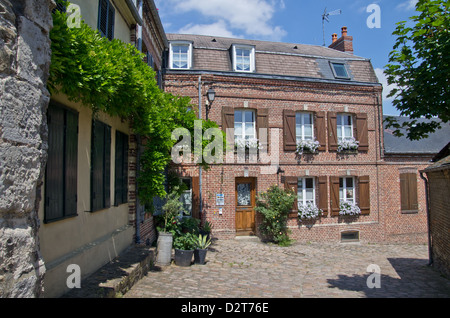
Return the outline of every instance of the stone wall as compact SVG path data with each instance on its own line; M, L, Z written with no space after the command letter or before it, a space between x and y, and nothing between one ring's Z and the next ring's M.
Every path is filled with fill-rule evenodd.
M39 222L37 213L47 153L47 135L46 112L50 96L46 87L51 57L49 33L52 26L51 10L55 5L54 0L0 0L0 179L0 297L39 297L42 291L42 284L45 267L39 252L38 230Z

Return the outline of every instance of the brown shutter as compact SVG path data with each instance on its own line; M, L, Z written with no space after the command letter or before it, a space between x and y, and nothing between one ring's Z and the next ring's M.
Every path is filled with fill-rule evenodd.
M359 142L359 146L358 150L361 151L368 151L369 144L368 141L368 127L367 114L365 113L358 113L356 116L356 121L357 121L356 125L357 133L357 139Z
M330 177L330 185L331 205L331 215L334 216L338 216L339 214L340 208L339 187L339 182L340 178L338 177Z
M358 178L359 190L359 206L361 210L361 215L366 215L370 214L370 189L369 176L362 176Z
M226 129L229 128L234 128L234 108L230 107L223 107L222 110L222 129L226 134Z
M327 217L328 215L328 183L327 178L326 176L322 176L318 178L318 194L319 192L318 208L322 210L323 212L322 217Z
M283 119L284 149L286 151L295 151L296 149L296 118L295 111L289 110L283 110Z
M326 137L325 116L325 112L321 111L320 112L316 112L315 117L315 126L314 124L315 130L315 135L320 144L319 148L317 149L320 151L325 151L326 149Z
M337 151L338 147L337 130L337 113L335 112L329 112L328 115L328 141L329 151Z
M269 125L269 109L258 109L257 112L256 125L257 133L257 137L261 142L260 129L266 129L266 142L267 144L263 146L268 146L269 144L269 137L268 133Z
M298 178L296 177L286 177L285 180L285 186L286 190L288 190L293 191L295 196L295 200L293 205L292 210L289 216L290 217L297 217L298 215L298 197L297 199L298 191Z
M401 208L402 212L418 212L417 184L417 175L414 173L405 173L400 175L401 202Z
M192 184L191 182L192 190L192 217L195 219L200 219L200 197L199 193L200 189L199 182L199 177L192 177Z

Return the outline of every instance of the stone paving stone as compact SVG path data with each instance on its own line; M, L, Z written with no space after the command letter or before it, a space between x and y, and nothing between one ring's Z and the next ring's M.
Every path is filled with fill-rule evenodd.
M289 247L281 247L252 240L239 240L215 241L208 252L206 265L193 265L189 267L179 267L173 264L157 270L152 270L124 295L125 298L161 298L165 297L198 298L340 298L394 298L399 297L450 298L450 280L427 265L428 249L426 245L343 244L324 243L296 244ZM367 272L367 267L371 264L377 264L381 270L381 289L371 289L366 286L367 279L372 273Z

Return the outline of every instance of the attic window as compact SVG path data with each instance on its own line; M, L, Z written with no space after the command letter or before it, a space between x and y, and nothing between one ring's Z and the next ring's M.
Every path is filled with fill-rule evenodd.
M349 79L349 76L346 67L344 63L341 63L331 62L331 67L333 71L335 78L344 79Z
M233 70L239 72L255 72L255 49L253 46L237 45L232 45L233 66Z
M170 42L169 69L191 69L192 65L192 42Z

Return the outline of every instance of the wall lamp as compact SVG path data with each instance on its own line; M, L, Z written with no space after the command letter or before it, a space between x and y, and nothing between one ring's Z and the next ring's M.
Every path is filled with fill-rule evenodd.
M206 107L206 119L208 119L209 112L211 108L211 105L215 99L215 91L212 87L208 89L207 96L208 101Z

